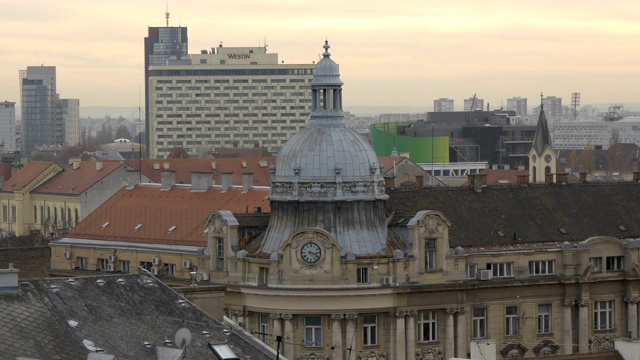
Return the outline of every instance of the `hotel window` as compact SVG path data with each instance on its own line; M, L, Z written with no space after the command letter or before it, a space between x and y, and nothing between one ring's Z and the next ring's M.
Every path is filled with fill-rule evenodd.
M266 343L268 342L269 330L269 315L267 314L260 314L259 337L262 342Z
M128 260L124 260L120 261L120 268L123 273L129 273L130 271L130 261Z
M602 258L600 257L593 257L589 259L590 266L592 267L592 272L602 272Z
M518 323L519 319L518 312L518 306L506 306L506 323L505 334L508 336L513 336L518 335Z
M430 342L437 341L437 311L423 311L419 313L418 326L419 324L419 342Z
M594 330L609 330L614 329L614 301L594 301Z
M429 239L425 241L425 270L429 271L430 270L435 270L436 268L436 251L437 243L435 239Z
M538 334L551 334L551 304L543 304L538 306Z
M624 256L613 256L609 257L606 257L606 270L609 271L616 271L623 270L623 266Z
M487 264L487 268L488 270L492 270L492 273L493 277L512 277L513 275L513 263L509 262L507 263L489 263Z
M357 283L360 284L368 284L369 282L369 276L368 272L369 268L367 267L360 267L362 268L357 268Z
M88 266L88 258L86 257L77 257L77 265L78 269L87 270Z
M304 323L305 325L305 347L322 347L322 324L321 317L305 317Z
M476 279L478 272L478 265L476 264L468 264L466 267L466 278L469 279Z
M540 261L529 261L530 273L532 275L547 275L554 274L554 260L542 260Z
M363 315L363 345L368 346L377 345L377 315Z
M487 308L474 308L473 311L473 332L472 336L474 339L485 338L487 337Z

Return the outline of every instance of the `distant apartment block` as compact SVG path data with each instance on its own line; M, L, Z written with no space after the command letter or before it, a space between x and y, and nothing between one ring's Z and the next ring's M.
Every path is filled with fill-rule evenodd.
M288 139L306 125L311 107L311 96L310 85L315 64L280 64L276 53L267 53L267 47L220 47L207 51L169 60L166 65L151 65L149 69L149 153L151 158L165 158L174 147L181 147L194 156L204 147L212 149L224 147L263 147L276 154Z
M518 97L515 97L507 99L507 111L515 111L515 112L517 116L524 115L528 115L527 98Z
M4 145L4 152L12 152L17 150L16 131L16 125L15 102L3 101L5 102L0 102L0 144Z
M562 117L563 113L562 98L553 96L543 97L542 102L544 109L545 114L548 119L557 119ZM536 117L539 114L540 110L539 106L534 109Z
M442 98L434 100L434 112L450 112L454 111L454 100L452 99L445 98Z
M470 99L464 99L464 111L474 111L478 110L480 111L484 110L484 99L472 98L468 98Z
M79 121L79 99L60 99L60 107L63 120L66 128L65 135L65 143L69 146L76 146L80 144Z

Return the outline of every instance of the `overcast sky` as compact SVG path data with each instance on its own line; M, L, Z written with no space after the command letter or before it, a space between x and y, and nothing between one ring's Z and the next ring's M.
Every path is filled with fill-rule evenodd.
M433 99L444 97L455 99L456 107L475 93L495 108L512 96L529 97L529 107L539 104L539 94L560 96L569 105L571 92L581 92L582 104L640 102L640 0L600 0L400 0L392 1L364 0L225 0L169 0L170 26L188 26L190 54L216 46L220 41L226 46L260 46L266 40L270 52L275 52L287 63L309 63L318 59L325 37L330 41L332 57L340 66L344 90L344 107L373 105L433 107ZM164 26L167 0L63 0L0 0L0 100L19 102L18 71L29 66L43 64L57 66L57 89L62 98L79 98L81 106L143 106L143 42L148 26Z

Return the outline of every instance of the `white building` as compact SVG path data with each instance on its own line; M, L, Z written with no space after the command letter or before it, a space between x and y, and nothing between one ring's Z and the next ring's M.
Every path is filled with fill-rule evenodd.
M215 148L228 147L264 147L276 154L287 140L306 125L311 105L311 95L310 86L313 75L314 64L280 64L277 53L267 53L267 47L219 47L208 51L204 50L200 53L169 60L167 65L151 66L149 80L149 138L151 158L165 158L174 147L181 147L194 156L201 147Z
M608 149L612 143L612 134L617 134L617 143L625 143L640 144L640 118L630 118L615 122L596 121L590 122L556 122L550 124L553 138L554 148L558 150L570 150L574 149L581 150L589 143L596 148Z
M484 108L484 99L472 98L468 98L470 99L464 99L464 111L473 111L478 110L482 111Z
M434 112L450 112L454 111L454 100L452 99L445 98L442 98L434 100Z
M60 104L62 116L65 126L65 143L69 146L75 146L79 145L80 141L79 122L79 99L60 99Z
M4 102L0 102L0 144L4 144L4 150L7 152L12 152L17 150L16 133L16 125L15 106L15 102L10 102L6 101Z
M528 114L527 107L527 98L518 97L515 97L507 99L507 110L510 111L515 111L517 116L522 115L526 115Z

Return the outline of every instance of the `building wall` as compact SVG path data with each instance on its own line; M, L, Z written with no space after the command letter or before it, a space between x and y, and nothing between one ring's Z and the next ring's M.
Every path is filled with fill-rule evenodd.
M75 146L79 145L80 141L79 120L79 99L61 99L60 101L62 113L63 120L65 125L65 144L69 146Z
M17 150L16 133L16 125L15 102L0 102L0 144L4 145L3 150L7 152L11 153Z
M433 137L413 137L398 135L396 130L400 124L396 123L377 123L370 126L371 143L378 156L388 156L394 148L401 154L406 154L413 162L420 163L429 163L433 162L440 163L444 163L449 162L449 137L441 136Z

